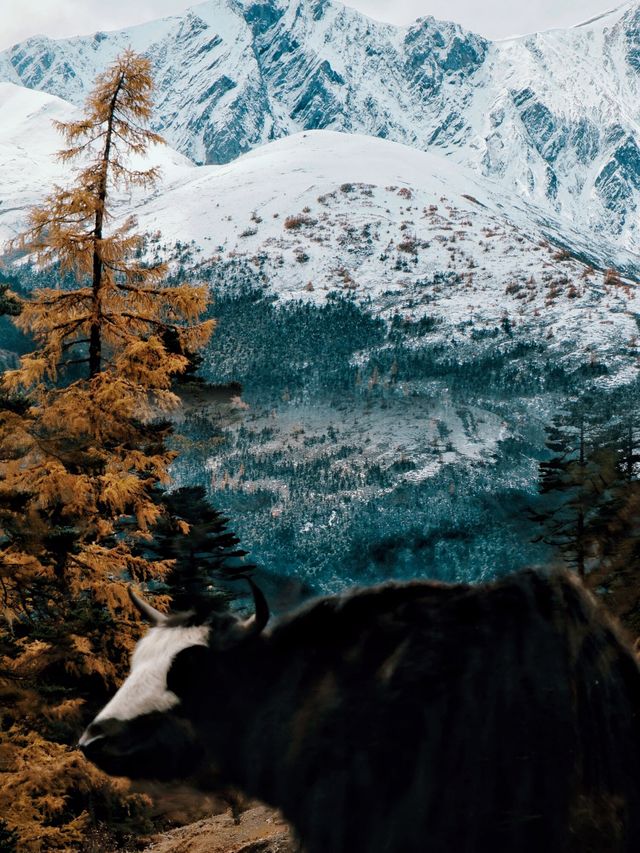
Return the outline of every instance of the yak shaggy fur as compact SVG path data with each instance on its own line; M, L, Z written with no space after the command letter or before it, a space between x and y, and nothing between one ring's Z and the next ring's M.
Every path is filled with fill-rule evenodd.
M192 673L188 675L189 648L177 656L170 682L182 702L169 713L192 725L202 763L216 768L221 780L281 809L296 830L307 853L594 853L637 853L640 849L640 673L635 656L601 608L571 575L544 575L528 571L486 586L444 585L426 582L391 584L318 600L245 642L215 650L216 617L212 617L210 649L200 649Z

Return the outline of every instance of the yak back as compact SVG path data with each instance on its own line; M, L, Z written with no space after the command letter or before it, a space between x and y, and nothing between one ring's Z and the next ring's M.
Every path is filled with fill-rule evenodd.
M248 724L245 739L253 759L246 783L251 792L282 808L301 835L308 853L415 853L477 853L481 851L630 853L640 849L639 728L640 676L634 656L609 619L573 577L561 573L545 575L527 571L488 586L448 585L424 582L393 584L320 600L274 625L263 641L253 683L262 685L253 724Z

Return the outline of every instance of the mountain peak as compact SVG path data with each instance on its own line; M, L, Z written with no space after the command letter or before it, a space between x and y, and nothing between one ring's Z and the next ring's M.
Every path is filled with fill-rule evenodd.
M363 132L413 143L417 131L405 126L404 114L424 113L423 98L437 98L445 80L473 74L484 60L488 42L463 31L460 26L426 17L406 29L374 21L343 5L324 0L207 0L178 15L121 31L54 41L49 39L26 42L0 54L0 77L60 96L81 105L97 73L128 44L151 57L158 88L156 120L169 142L197 162L223 163L264 142L300 130L323 128ZM418 125L417 133L427 140L436 128L427 114ZM372 70L369 80L361 75L364 68ZM405 90L400 103L395 104L399 90ZM435 104L427 112L439 112Z

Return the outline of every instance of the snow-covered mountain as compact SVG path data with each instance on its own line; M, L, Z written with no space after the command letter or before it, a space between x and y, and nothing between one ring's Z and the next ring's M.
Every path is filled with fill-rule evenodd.
M602 239L594 248L587 235L442 154L366 135L305 130L259 147L226 164L197 166L170 148L154 148L148 162L162 165L163 181L152 193L125 194L118 200L118 218L136 214L140 230L148 232L147 255L171 259L176 274L210 282L219 326L204 356L203 375L217 386L240 382L243 400L230 400L226 410L196 391L186 410L188 439L175 470L176 482L210 482L217 504L232 516L257 560L333 590L345 582L341 559L350 552L351 580L380 579L390 569L380 556L392 551L397 573L419 574L428 557L430 574L448 577L484 576L545 555L525 545L532 532L522 530L522 501L535 490L536 465L543 443L543 429L568 393L588 386L605 395L624 393L637 374L639 300L636 285L601 268L611 252ZM69 180L52 156L61 143L48 121L73 118L75 107L53 96L8 83L0 86L0 110L12 118L0 126L0 173L11 178L0 187L0 240L19 231L29 205L41 200L52 183Z
M581 26L492 43L451 23L425 18L406 28L382 24L330 0L210 0L180 15L117 32L62 40L34 37L0 54L0 79L43 90L79 104L99 71L121 50L130 45L152 57L158 89L155 124L175 147L196 162L223 163L267 141L304 130L327 129L378 136L424 150L437 150L553 214L636 252L640 246L638 207L640 200L639 74L640 70L640 4L632 2Z
M487 43L452 24L439 24L429 18L406 31L370 20L354 10L322 0L270 0L266 2L210 0L181 15L117 32L59 41L37 36L0 54L0 77L81 103L97 72L128 44L152 57L158 90L155 126L162 128L171 144L198 162L223 163L261 143L303 129L327 128L377 135L420 146L426 144L445 106L444 83L472 73L483 60Z
M549 347L579 364L594 355L608 363L610 382L618 369L628 370L627 358L620 359L620 342L634 336L640 303L635 291L604 285L604 272L585 272L590 264L604 268L613 249L604 241L594 248L584 234L562 222L448 158L375 137L329 131L304 131L267 144L226 164L199 167L168 146L155 146L144 166L159 165L162 178L157 188L124 192L115 204L120 221L134 214L141 232L151 234L150 251L160 254L188 255L188 266L250 262L259 270L259 278L280 301L299 300L321 303L334 291L345 291L387 321L398 313L414 322L437 317L443 340L463 343L472 327L508 323L535 337L544 311L544 329L556 342ZM0 242L22 231L29 207L40 202L53 184L69 181L69 168L55 160L61 137L50 122L75 118L78 109L60 98L9 83L0 84L0 112L8 118L0 127L0 172L7 177L0 190ZM590 324L580 323L586 309Z
M544 451L544 427L571 397L592 391L606 422L625 395L634 393L639 355L635 195L633 74L627 28L635 5L573 30L491 44L431 18L404 30L375 23L333 3L223 3L215 0L181 16L116 34L57 42L36 38L3 54L0 64L0 202L0 244L23 229L28 208L71 176L53 157L62 143L50 120L71 120L96 72L128 44L153 55L159 85L160 128L193 159L221 161L199 166L169 145L149 151L148 165L161 165L163 178L156 190L120 195L115 220L133 213L148 236L147 256L171 259L173 273L210 282L218 328L202 364L203 375L218 388L212 400L198 387L185 407L187 441L174 471L176 483L209 482L217 505L230 514L257 560L331 590L351 581L427 572L446 579L488 576L549 555L532 541L525 508L536 491L537 462ZM591 61L592 77L553 50L573 41ZM26 288L35 283L32 270L14 267ZM608 78L618 80L617 94L603 95ZM624 267L631 278L619 278L608 266ZM622 126L626 144L606 128Z
M54 184L66 184L72 179L71 168L57 161L56 154L65 145L62 137L53 125L54 121L70 121L78 117L78 109L61 98L13 84L0 82L0 216L0 256L4 248L3 244L25 228L27 211L33 206L41 203ZM161 168L165 182L169 182L190 173L194 167L191 161L168 146L155 146L149 155L149 161ZM135 203L138 195L123 197L123 202Z

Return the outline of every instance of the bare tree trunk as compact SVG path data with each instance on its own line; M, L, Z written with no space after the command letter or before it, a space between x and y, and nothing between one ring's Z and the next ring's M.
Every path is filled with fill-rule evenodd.
M89 377L93 378L100 372L102 360L102 315L101 296L103 268L104 268L99 246L103 236L103 226L107 192L107 183L113 133L113 122L118 96L124 81L124 72L120 77L111 100L106 133L98 195L99 204L96 210L95 223L93 234L93 270L92 274L93 316L90 329L89 350Z

